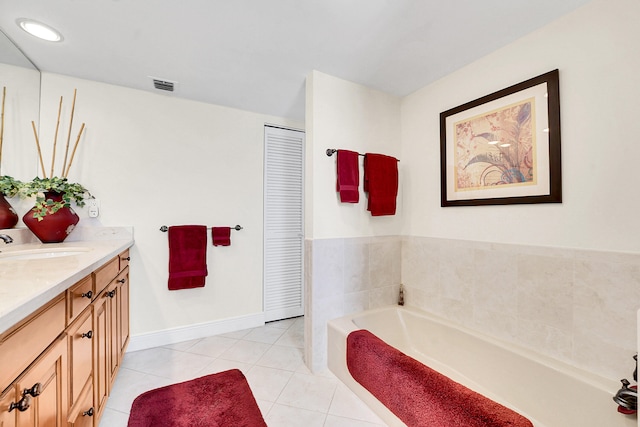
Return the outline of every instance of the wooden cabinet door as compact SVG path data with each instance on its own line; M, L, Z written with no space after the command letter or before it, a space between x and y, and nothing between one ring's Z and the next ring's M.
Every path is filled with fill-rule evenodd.
M68 397L68 375L67 342L66 335L62 334L16 381L17 390L33 390L39 383L39 394L31 398L30 407L25 412L16 411L17 427L62 427L67 425Z
M127 266L122 272L118 278L120 281L120 289L118 301L119 329L119 341L120 363L129 341L130 327L129 308L129 269Z
M92 313L90 309L83 312L67 330L69 348L70 368L71 366L69 388L70 386L70 399L69 406L72 407L80 397L81 392L90 378L93 370L92 353L93 355L93 341L94 337Z
M97 420L93 403L93 391L90 383L83 390L77 402L76 406L69 416L69 427L93 427Z
M124 352L129 339L129 269L126 267L114 280L107 288L106 292L109 299L109 310L111 333L110 372L112 385L121 363Z
M93 363L94 363L93 376L95 415L96 419L99 419L103 411L109 391L110 377L109 355L110 351L110 336L108 298L103 291L92 304L93 316Z
M0 427L16 427L16 410L9 411L11 404L19 400L18 394L15 386L11 386L5 393L4 395L0 395Z
M110 390L119 366L120 349L119 338L119 323L118 301L120 297L120 285L117 281L118 277L106 288L105 293L108 300L107 305L109 325L109 354L108 358L109 370L109 388Z

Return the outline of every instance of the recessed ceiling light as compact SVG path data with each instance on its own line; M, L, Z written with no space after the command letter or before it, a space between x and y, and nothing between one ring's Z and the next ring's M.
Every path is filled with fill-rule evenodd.
M63 39L62 35L55 29L45 24L38 22L34 20L25 18L20 18L22 19L17 20L17 24L25 31L30 34L41 39L49 41L57 42Z

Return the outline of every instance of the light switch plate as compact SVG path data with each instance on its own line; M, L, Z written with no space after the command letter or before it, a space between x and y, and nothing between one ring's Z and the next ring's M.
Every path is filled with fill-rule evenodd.
M94 218L99 216L99 210L100 204L98 199L93 198L88 200L87 204L89 217Z

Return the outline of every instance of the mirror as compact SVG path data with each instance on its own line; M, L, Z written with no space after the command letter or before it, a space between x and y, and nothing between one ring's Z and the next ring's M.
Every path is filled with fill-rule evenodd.
M3 97L3 88L6 88L4 99L4 114L2 118L2 147L0 163L0 175L9 175L21 180L27 180L32 179L36 172L35 166L37 152L32 124L33 120L38 130L40 103L40 72L37 68L7 36L0 29L0 103ZM10 203L18 210L19 201L15 197Z

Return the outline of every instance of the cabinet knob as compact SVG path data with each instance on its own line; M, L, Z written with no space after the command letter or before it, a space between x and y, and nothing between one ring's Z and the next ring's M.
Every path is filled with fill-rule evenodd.
M22 394L24 398L26 395L30 395L34 397L36 397L40 395L42 391L42 387L41 383L38 382L33 385L30 389L24 389Z
M13 402L10 404L8 412L10 412L16 409L21 412L24 412L29 409L30 405L30 401L31 397L27 395L25 395L17 402Z
M93 335L93 333L91 329L90 331L81 334L81 338L86 338L91 339Z
M86 298L91 299L93 295L92 291L87 291L89 292L83 293L82 292L81 297L85 297Z
M116 293L116 292L117 291L113 290L108 292L107 291L106 296L110 298L114 298Z
M93 416L94 414L94 408L92 407L86 411L85 411L81 414L84 416Z
M117 280L117 284L118 283L124 284L126 281L126 279L122 278L124 279Z
M122 257L122 260L129 261L131 260L130 256L126 256L128 257Z

